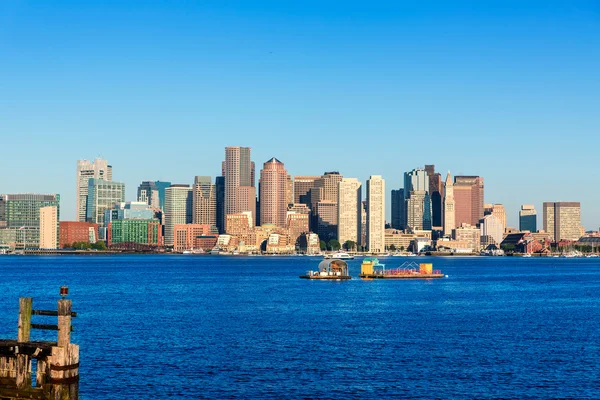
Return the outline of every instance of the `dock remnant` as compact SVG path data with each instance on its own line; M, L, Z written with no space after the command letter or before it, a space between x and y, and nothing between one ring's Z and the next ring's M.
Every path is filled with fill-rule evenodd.
M18 331L17 340L0 340L0 399L5 400L37 399L42 400L77 400L79 392L79 346L71 343L72 319L78 315L72 311L72 301L67 299L68 287L62 286L60 293L63 298L58 301L57 311L51 310L33 310L33 298L20 298L19 303ZM31 329L58 331L57 342L37 341L31 341ZM55 316L59 319L56 325L46 324L32 324L32 316ZM32 371L35 371L35 381L32 376Z

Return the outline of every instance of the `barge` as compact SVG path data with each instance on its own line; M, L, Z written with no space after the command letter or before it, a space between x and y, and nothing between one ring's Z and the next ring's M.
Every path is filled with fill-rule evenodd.
M347 280L352 279L348 272L348 265L345 261L338 259L328 259L320 262L317 271L307 271L306 275L302 275L299 277L303 279L318 280Z
M407 262L399 266L398 268L386 269L385 264L380 264L377 258L366 258L361 265L361 273L358 277L365 279L428 279L443 278L445 275L438 270L433 270L432 264L423 263L419 264L412 262Z

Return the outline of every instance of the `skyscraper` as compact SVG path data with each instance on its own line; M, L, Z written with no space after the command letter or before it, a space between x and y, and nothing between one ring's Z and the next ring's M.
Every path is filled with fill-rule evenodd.
M225 180L224 176L219 176L215 178L216 202L216 222L219 233L225 233L225 216L224 212L225 200Z
M58 249L58 233L59 229L58 212L58 206L48 206L40 208L40 249Z
M193 190L188 185L182 184L174 184L165 190L165 203L164 215L165 235L164 240L166 246L173 246L174 242L174 233L175 225L192 223L193 219Z
M367 182L367 247L370 252L379 253L385 251L385 181L380 175L373 175Z
M93 162L86 160L77 160L76 207L76 211L77 221L85 222L87 217L87 212L88 182L90 178L103 179L106 181L112 181L112 166L108 165L108 161L98 158Z
M484 216L482 220L480 220L480 236L484 237L488 237L492 239L494 243L499 247L503 239L503 235L505 231L505 227L500 219L497 215L491 213Z
M90 178L88 184L88 196L86 221L91 223L98 224L100 240L106 240L106 234L105 211L112 209L114 205L125 201L125 187L124 183L109 181L102 179Z
M294 204L305 204L310 207L311 206L311 202L309 193L311 188L315 187L315 181L321 178L319 176L295 176L293 180Z
M455 210L454 187L450 173L449 171L445 182L444 197L443 227L444 235L448 236L452 235L452 230L456 227Z
M317 232L322 240L329 240L337 237L338 211L338 185L343 177L337 171L332 172L325 172L323 176L316 180L313 188L310 189L310 195L312 215L313 222L311 227L313 231Z
M424 191L429 192L429 177L425 170L417 168L410 171L404 173L404 193L405 199L408 199L411 191Z
M199 224L210 225L213 230L216 230L217 220L216 214L217 206L217 199L216 186L212 182L210 176L196 176L195 179L193 189L193 206L192 219L194 224Z
M239 187L254 187L254 164L251 160L251 149L247 147L230 146L225 148L224 176L225 178L225 194L224 215L247 211L249 210L241 210L238 203ZM248 190L242 192L247 195ZM255 203L253 207L255 213Z
M478 224L479 220L484 216L484 183L483 178L476 176L456 176L454 182L455 216L455 227L459 227L464 223L474 226Z
M361 219L362 203L362 198L361 183L355 178L343 178L338 184L338 227L337 240L343 245L346 241L351 241L357 244L360 242L362 221Z
M425 165L425 170L429 179L429 195L431 199L432 211L432 227L443 227L443 206L444 186L441 174L435 172L435 165Z
M504 232L506 228L506 211L503 205L501 204L487 204L485 205L484 206L484 215L493 215L497 217L501 224Z
M406 226L413 231L416 230L432 230L431 215L431 203L428 192L423 190L411 191L409 198L406 201L406 214L407 218L406 222Z
M137 201L144 202L149 205L156 209L164 210L165 194L165 189L171 186L171 182L155 181L143 181L139 186L137 190Z
M543 207L544 229L551 237L554 241L567 240L578 240L581 236L581 220L580 215L581 211L579 202L544 202Z
M391 190L391 224L392 228L400 230L404 230L406 225L405 220L405 202L404 189L397 190Z
M289 191L289 186L288 175L283 163L276 158L272 158L265 163L260 173L259 190L260 188L260 225L273 224L279 227L285 227L287 222L287 210Z
M519 230L524 231L537 232L537 214L535 209L533 205L522 205L519 214Z

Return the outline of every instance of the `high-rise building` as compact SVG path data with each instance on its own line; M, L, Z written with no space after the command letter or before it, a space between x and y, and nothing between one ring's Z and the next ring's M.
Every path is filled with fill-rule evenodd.
M385 251L385 181L380 175L373 175L367 182L367 248L370 252L379 253Z
M493 243L499 247L503 239L503 236L505 231L505 227L500 219L496 214L491 213L484 216L482 220L480 220L480 236L485 237L489 237L493 239Z
M125 202L125 187L124 183L109 181L102 179L90 178L88 182L87 213L86 218L88 222L98 224L99 228L100 239L105 240L106 236L105 212L113 208L117 204Z
M578 240L581 236L581 220L580 215L581 211L579 202L543 202L543 208L544 230L550 235L551 239L556 241L565 240Z
M294 188L294 184L292 176L288 174L286 180L286 206L288 206L294 204L294 194L293 190Z
M225 194L224 215L231 214L248 210L241 210L238 203L239 187L254 187L254 164L251 160L251 149L247 147L231 146L225 148L224 176L225 178ZM247 189L244 193L248 193ZM252 209L255 209L255 204Z
M404 173L404 193L405 199L408 199L412 191L422 191L429 192L429 177L426 171L418 168L411 171Z
M358 244L361 238L361 229L362 223L361 218L362 198L361 183L355 178L343 178L338 184L338 226L337 239L343 246L348 240Z
M366 249L367 243L367 204L366 200L365 200L361 202L361 234L360 238L359 245L365 247Z
M287 226L291 242L295 244L297 243L299 237L304 234L309 233L309 214L305 213L301 213L292 211L287 211Z
M171 186L171 182L155 181L143 181L139 186L137 190L137 200L145 203L157 209L164 210L165 194L165 189Z
M406 225L405 220L405 204L404 189L397 190L391 190L391 224L392 228L400 230L404 230Z
M174 184L165 190L165 198L164 221L165 229L164 244L167 246L173 246L174 242L174 233L175 225L192 223L193 219L193 190L187 184Z
M47 206L40 208L40 243L39 247L42 249L58 249L58 243L59 223L58 220L58 206Z
M211 177L209 176L196 176L195 179L193 189L193 209L192 216L193 224L201 224L213 227L213 231L217 230L217 194L216 185L212 184Z
M506 228L506 211L503 205L501 204L485 204L484 207L484 215L492 215L496 216L502 225L503 231L503 233Z
M215 178L216 202L216 222L219 233L225 233L225 215L224 211L225 193L225 176L219 176Z
M260 173L259 189L260 189L260 225L272 224L279 227L286 227L287 208L289 199L289 190L291 190L291 181L288 180L289 176L282 162L275 158L272 158L265 163Z
M406 225L411 231L420 230L432 230L431 211L431 201L428 192L423 190L417 190L410 193L409 197L406 201Z
M459 227L464 223L475 226L484 215L484 183L483 178L476 176L456 176L454 182L455 216L455 227Z
M443 227L443 207L444 189L444 185L441 174L435 172L435 165L425 165L425 170L429 179L429 194L431 199L432 211L432 227Z
M87 218L88 190L89 187L88 182L90 178L103 179L106 181L112 181L112 166L108 165L108 161L98 158L92 162L85 160L78 160L77 165L76 203L76 209L77 221L85 222Z
M533 233L537 232L537 214L535 209L533 205L522 205L519 214L519 231L529 231Z
M240 186L237 190L237 207L240 211L237 213L249 212L251 216L252 223L257 223L257 203L256 188L252 186Z
M444 235L449 236L452 234L452 230L456 227L455 210L454 187L451 176L449 171L445 182L444 195L443 229Z
M310 189L310 195L312 214L312 230L317 232L322 240L327 241L337 237L338 209L338 184L343 178L339 172L325 172L323 176L316 180L313 188Z
M11 245L17 248L39 248L40 242L41 209L47 207L56 207L57 211L56 219L58 222L60 215L60 195L56 194L9 194L5 195L0 195L0 244Z
M293 180L294 204L305 204L310 207L312 206L309 192L311 188L315 187L315 181L321 178L320 176L295 176Z

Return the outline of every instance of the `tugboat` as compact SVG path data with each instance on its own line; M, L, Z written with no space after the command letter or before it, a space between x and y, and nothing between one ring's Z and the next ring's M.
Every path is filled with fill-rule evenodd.
M320 262L318 267L318 271L307 271L306 275L302 275L299 277L303 279L320 280L347 280L352 279L348 272L348 265L345 261L338 259L328 259Z

